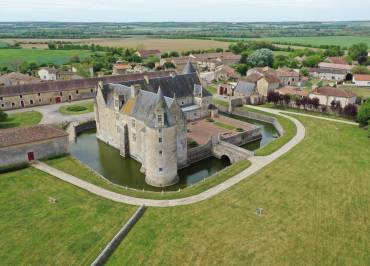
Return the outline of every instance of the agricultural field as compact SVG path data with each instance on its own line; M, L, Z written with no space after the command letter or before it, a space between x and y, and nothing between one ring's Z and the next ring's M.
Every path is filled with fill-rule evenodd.
M116 204L110 201L99 198L89 193L74 187L33 168L29 168L0 174L0 210L1 214L0 221L1 236L0 241L0 260L2 265L89 265L135 211L136 207L120 204ZM49 201L49 197L56 199L55 203Z
M354 44L361 43L365 43L369 45L370 47L370 37L350 36L321 36L319 37L278 37L262 38L258 38L246 39L249 40L264 40L274 42L282 42L297 43L305 45L337 45L345 47L348 47Z
M185 51L195 49L199 49L222 48L227 49L230 43L218 41L210 40L186 39L160 39L141 37L134 37L130 38L117 38L109 39L111 38L102 39L104 38L90 39L56 39L52 41L67 41L73 42L77 44L98 44L102 46L117 47L131 48L150 49L158 49L163 52L168 51ZM35 47L40 48L47 48L47 44L41 44L39 43L49 42L51 39L4 39L3 42L14 43L15 41L24 43L28 44L22 44L22 47L29 48Z
M72 56L78 55L81 59L88 57L91 53L90 51L78 50L55 50L33 49L0 49L0 66L2 67L6 66L10 68L15 68L24 62L34 62L40 64L63 64L69 62Z
M367 265L370 259L369 220L370 192L369 188L370 170L370 141L365 130L352 126L310 118L297 117L306 126L306 139L291 151L257 173L228 190L206 201L194 205L174 208L149 208L141 219L109 260L107 265L131 264L168 265L179 260L184 265L220 265L224 264L233 265ZM256 208L263 208L263 216L256 215Z

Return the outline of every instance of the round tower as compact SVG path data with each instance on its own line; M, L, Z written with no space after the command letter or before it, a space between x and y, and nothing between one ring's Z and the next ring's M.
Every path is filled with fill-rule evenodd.
M146 139L145 142L145 166L146 182L152 186L163 187L172 185L178 182L179 178L177 172L177 129L175 120L170 112L161 90L159 87L157 95L156 103L148 117L145 134Z

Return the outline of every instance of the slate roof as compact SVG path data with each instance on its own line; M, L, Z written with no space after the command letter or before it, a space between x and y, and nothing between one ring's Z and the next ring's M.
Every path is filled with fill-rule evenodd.
M190 60L188 60L186 65L183 70L182 74L187 74L196 73L196 70L192 64Z
M133 80L143 79L144 76L148 76L150 78L155 77L159 77L168 76L174 72L168 71L163 71L161 72L151 72L136 74L138 73L132 74L122 75L108 76L92 78L82 79L63 81L54 81L44 82L33 84L28 84L9 86L0 87L0 96L13 96L23 94L30 94L48 92L58 92L68 90L87 88L92 88L96 86L101 80L104 84L113 83L119 83L124 81Z
M243 95L248 96L252 95L254 93L256 86L256 84L252 82L250 82L246 80L239 80L236 87L235 88L234 92L236 92Z
M6 129L0 130L0 148L3 148L18 145L27 144L35 142L54 139L56 138L68 136L66 132L61 129L52 126L46 125L38 125L29 127L21 128L16 128Z

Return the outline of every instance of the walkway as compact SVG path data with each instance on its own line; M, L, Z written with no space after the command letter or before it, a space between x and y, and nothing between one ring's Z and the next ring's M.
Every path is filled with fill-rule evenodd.
M68 103L64 103L48 105L31 107L22 109L12 110L7 111L8 114L20 113L24 112L35 111L40 112L43 116L43 117L40 123L43 124L57 124L65 122L82 121L88 120L94 118L94 112L84 114L76 115L64 115L58 112L59 108L66 105L74 105L84 103L92 102L92 99L87 99L89 100L75 101Z
M304 139L305 133L305 127L296 119L280 113L280 115L292 121L297 126L297 134L291 140L278 150L270 155L261 157L253 157L249 159L252 163L250 167L220 184L213 187L199 194L185 198L168 200L158 200L137 198L124 195L107 190L70 175L37 161L33 166L38 169L85 190L102 197L116 202L139 206L142 205L156 207L166 207L188 205L196 203L210 198L226 190L240 182L246 179L253 174L257 172L290 150ZM279 114L280 110L265 109L264 111L275 114ZM254 108L257 109L262 110L259 106Z

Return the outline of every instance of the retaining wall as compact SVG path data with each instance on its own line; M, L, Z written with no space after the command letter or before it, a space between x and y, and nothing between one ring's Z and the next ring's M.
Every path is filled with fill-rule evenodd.
M212 156L212 140L209 140L208 143L204 144L204 145L189 149L188 150L188 164L191 164L200 161L209 157Z

